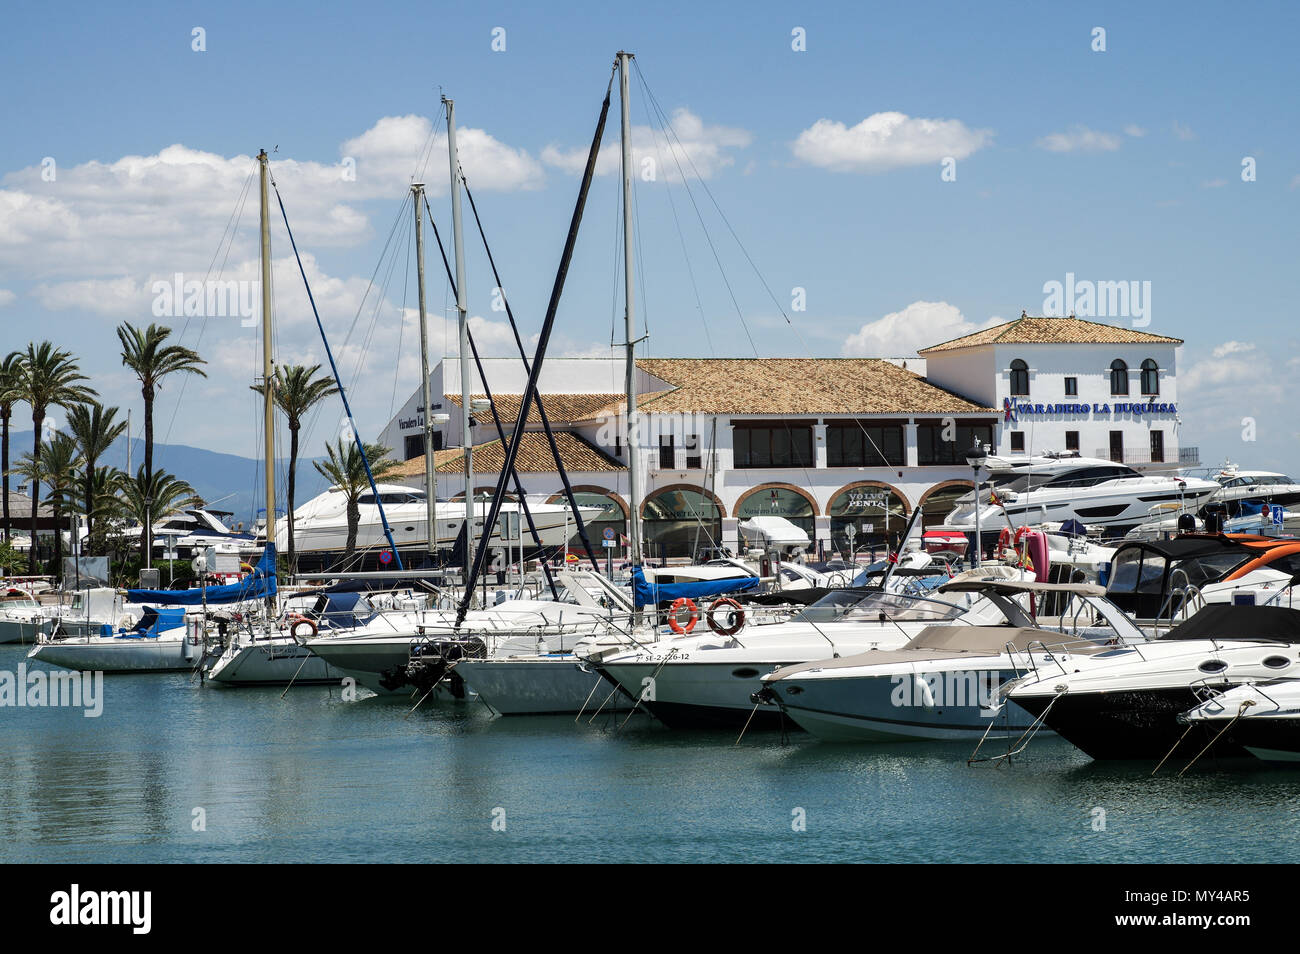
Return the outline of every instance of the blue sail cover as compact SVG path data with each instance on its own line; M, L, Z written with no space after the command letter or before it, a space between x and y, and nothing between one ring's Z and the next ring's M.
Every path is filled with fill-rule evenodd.
M632 574L635 606L639 608L644 606L666 601L670 602L680 598L688 598L694 600L752 589L759 584L759 577L745 577L685 583L665 584L653 584L646 580L640 567L635 567Z
M127 595L130 602L178 605L227 604L267 598L275 595L277 591L276 562L276 551L273 543L268 543L261 558L252 573L238 583L206 587L206 595L203 588L193 588L182 590L128 589Z

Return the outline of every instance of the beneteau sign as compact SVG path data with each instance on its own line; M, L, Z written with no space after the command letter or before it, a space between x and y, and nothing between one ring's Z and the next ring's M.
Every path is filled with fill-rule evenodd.
M1008 420L1014 421L1023 416L1052 416L1075 415L1108 416L1112 417L1122 415L1151 416L1177 414L1177 409L1174 403L1150 401L1146 403L1129 402L1105 403L1064 403L1044 404L1014 403L1008 398L1003 401L1003 408Z

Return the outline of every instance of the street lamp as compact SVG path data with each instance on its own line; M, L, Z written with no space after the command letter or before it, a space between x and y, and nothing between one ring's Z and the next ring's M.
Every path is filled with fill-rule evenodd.
M987 459L987 453L977 440L965 456L968 464L972 467L974 476L975 544L972 567L980 568L981 547L980 534L980 513L981 503L979 491L979 472L981 467Z

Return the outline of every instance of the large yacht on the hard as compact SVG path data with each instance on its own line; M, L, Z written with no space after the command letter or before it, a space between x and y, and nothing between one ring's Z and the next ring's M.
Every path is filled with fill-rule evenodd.
M990 475L981 481L979 520L982 534L996 531L1010 523L1017 526L1074 520L1086 526L1098 526L1118 535L1148 518L1153 506L1170 503L1195 513L1223 486L1215 481L1169 473L1145 475L1123 464L1102 459L1082 457L1075 453L989 456L984 463ZM960 497L944 522L944 529L971 531L975 526L975 506L973 492Z

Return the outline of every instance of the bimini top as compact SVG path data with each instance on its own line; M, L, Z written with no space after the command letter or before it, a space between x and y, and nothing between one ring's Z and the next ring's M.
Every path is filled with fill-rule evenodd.
M1262 640L1300 644L1300 610L1283 607L1222 604L1210 604L1159 638L1163 640L1188 639L1229 639Z
M1156 553L1170 560L1180 560L1228 552L1241 552L1243 559L1252 548L1248 545L1261 539L1245 535L1233 536L1222 534L1186 534L1167 540L1143 541L1133 541L1124 543L1117 549L1116 554L1125 549L1142 549ZM1267 538L1271 541L1275 538Z
M1080 583L1052 583L1029 580L999 579L966 579L949 581L939 587L939 592L972 592L991 591L1007 595L1015 595L1023 593L1067 593L1083 596L1101 597L1106 595L1106 589L1096 584Z

